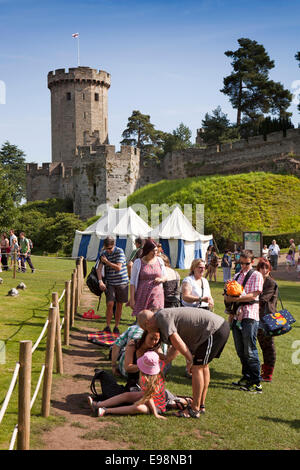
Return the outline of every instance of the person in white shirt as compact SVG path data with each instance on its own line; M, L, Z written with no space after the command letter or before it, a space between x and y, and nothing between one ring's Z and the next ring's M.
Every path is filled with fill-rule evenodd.
M273 270L277 270L279 253L280 253L280 248L276 242L276 240L273 240L271 245L269 246L269 250L270 262L272 266Z
M182 296L182 305L189 307L199 307L210 310L213 310L214 302L212 298L209 284L207 280L203 276L205 269L205 262L201 259L194 259L191 265L189 276L186 277L182 282L182 286L181 290Z

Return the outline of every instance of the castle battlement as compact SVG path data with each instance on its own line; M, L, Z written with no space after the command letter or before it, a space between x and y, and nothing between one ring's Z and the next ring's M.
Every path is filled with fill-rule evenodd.
M53 163L42 163L42 166L38 166L38 164L34 163L30 163L26 164L26 173L31 175L31 177L44 176L60 175L63 176L65 175L65 167L63 163L61 162L57 162Z
M111 83L111 79L110 74L104 71L81 66L80 67L65 69L57 69L48 73L48 88L64 83L70 82L83 83L85 82L103 86L109 88Z

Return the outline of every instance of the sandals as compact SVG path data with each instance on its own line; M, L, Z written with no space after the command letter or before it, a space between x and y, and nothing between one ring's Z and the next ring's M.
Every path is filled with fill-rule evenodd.
M98 319L102 318L98 315L96 315L93 309L91 309L89 310L82 315L82 318L87 319Z
M186 409L187 410L180 411L176 414L177 417L184 418L194 418L199 419L200 417L200 410L198 411L192 409L190 405L188 405ZM187 415L185 412L186 411L189 413Z
M192 402L192 399L188 397L179 397L175 399L174 398L174 402L175 408L181 411L185 410L188 407L186 406L190 406ZM185 403L182 401L183 399L185 402ZM173 408L174 408L174 406L170 406Z
M205 414L205 405L200 405L200 414Z

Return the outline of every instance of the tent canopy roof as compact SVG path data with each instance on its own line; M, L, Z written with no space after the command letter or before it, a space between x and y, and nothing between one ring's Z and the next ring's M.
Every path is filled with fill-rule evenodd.
M84 231L76 231L76 233L86 235L91 234L96 232L100 237L112 235L123 237L127 237L128 235L147 237L152 228L140 217L136 213L131 207L119 209L109 207L106 213Z
M157 239L179 239L187 241L195 241L199 240L204 242L213 239L212 235L203 235L196 231L190 222L185 216L179 207L176 207L172 213L165 219L163 220L161 224L154 229L149 232L148 235L149 237Z

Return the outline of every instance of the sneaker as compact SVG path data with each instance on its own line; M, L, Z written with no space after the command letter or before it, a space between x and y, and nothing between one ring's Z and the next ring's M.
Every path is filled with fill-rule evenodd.
M118 327L114 327L113 332L115 334L116 334L120 335L120 331L119 331Z
M34 273L35 273L35 269L32 269L31 272Z
M109 326L107 326L101 331L104 332L111 333L111 330Z
M249 392L253 394L261 394L262 392L262 387L261 385L253 384L248 383L246 386L241 386L240 388L241 390Z
M248 384L247 378L246 380L243 376L239 381L233 382L232 381L232 385L239 387L245 386L249 385Z
M106 408L104 407L99 407L97 411L97 415L98 417L102 417L104 416L106 412Z
M97 408L94 401L90 395L89 397L88 395L87 400L92 412L96 412L97 410Z

